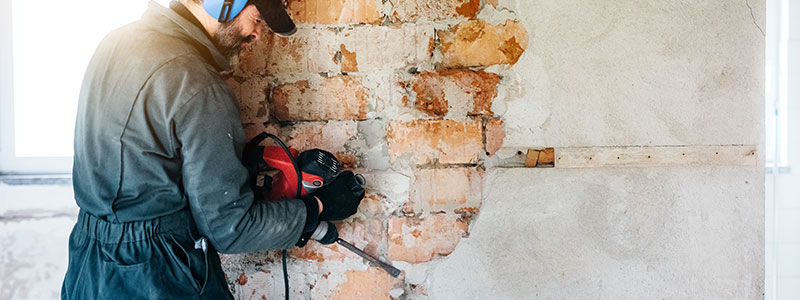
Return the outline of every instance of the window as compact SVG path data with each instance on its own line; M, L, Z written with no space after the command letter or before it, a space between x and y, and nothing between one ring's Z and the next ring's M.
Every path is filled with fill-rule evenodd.
M800 158L800 87L797 83L800 78L800 7L787 0L768 0L767 4L766 75L766 125L767 163L765 217L765 299L770 300L800 299L800 248L800 189L800 174L797 167L791 168Z
M788 56L787 46L788 38L788 19L787 15L789 11L784 0L769 0L768 5L768 10L766 44L765 102L766 138L766 162L769 172L788 167L789 163L788 116L787 82L788 76L787 60Z
M73 133L80 87L85 69L97 45L106 34L114 29L138 19L146 8L147 0L110 1L104 0L65 1L59 0L11 0L0 3L0 49L2 70L0 74L0 174L62 174L71 172Z

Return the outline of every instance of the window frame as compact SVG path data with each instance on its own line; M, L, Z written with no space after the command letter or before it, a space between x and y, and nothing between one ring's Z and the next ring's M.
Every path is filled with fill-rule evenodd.
M58 175L71 174L72 162L72 156L56 157L17 157L15 151L15 128L14 87L14 37L12 1L0 1L0 67L0 115L0 175Z

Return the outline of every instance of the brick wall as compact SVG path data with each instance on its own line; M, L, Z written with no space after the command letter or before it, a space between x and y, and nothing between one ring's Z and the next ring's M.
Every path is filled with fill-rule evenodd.
M341 236L374 255L390 261L405 273L395 280L380 269L367 266L362 260L345 249L311 243L304 248L292 250L288 267L293 299L425 299L430 282L428 271L439 258L449 255L463 238L468 236L470 223L480 211L484 186L484 161L501 147L504 134L502 117L492 112L493 101L507 94L515 82L506 73L518 61L528 45L528 34L511 11L496 8L498 0L290 0L288 9L299 24L297 34L287 39L268 33L240 55L238 65L228 81L239 96L242 118L249 136L265 131L279 135L291 146L301 150L320 148L333 152L347 165L365 175L368 181L367 196L356 215L338 224ZM241 299L276 299L284 296L279 252L253 254L224 256L223 261L232 291Z

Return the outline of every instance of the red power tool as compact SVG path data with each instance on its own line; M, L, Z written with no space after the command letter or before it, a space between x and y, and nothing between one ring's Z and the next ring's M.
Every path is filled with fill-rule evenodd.
M245 164L250 172L251 186L259 199L270 200L293 199L313 192L336 179L341 171L341 165L334 155L324 150L316 149L305 151L301 153L295 149L289 148L279 139L273 135L263 132L248 143L245 153ZM273 139L280 146L259 146L261 142L268 137Z
M293 199L314 192L319 188L333 182L341 171L341 163L329 152L318 149L309 150L301 153L294 149L288 148L277 136L267 133L261 133L246 145L244 156L244 163L250 174L250 185L255 193L257 199L268 200ZM350 250L373 264L382 268L394 277L400 276L400 270L371 256L348 242L336 237L336 243ZM330 231L336 232L336 228L331 223L322 221L310 237L319 241L323 237ZM259 146L267 138L273 139L279 146ZM355 176L359 185L364 186L367 180L359 174ZM266 176L261 174L265 169L272 169ZM284 273L286 252L284 250ZM288 279L284 279L288 286ZM301 246L306 245L304 240Z

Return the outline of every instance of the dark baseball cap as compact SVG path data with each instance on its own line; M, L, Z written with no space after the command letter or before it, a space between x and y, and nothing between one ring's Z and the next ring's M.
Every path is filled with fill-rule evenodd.
M295 23L294 23L286 10L286 6L283 0L250 0L250 2L254 4L259 11L262 18L273 32L283 36L289 36L295 33L297 29Z

